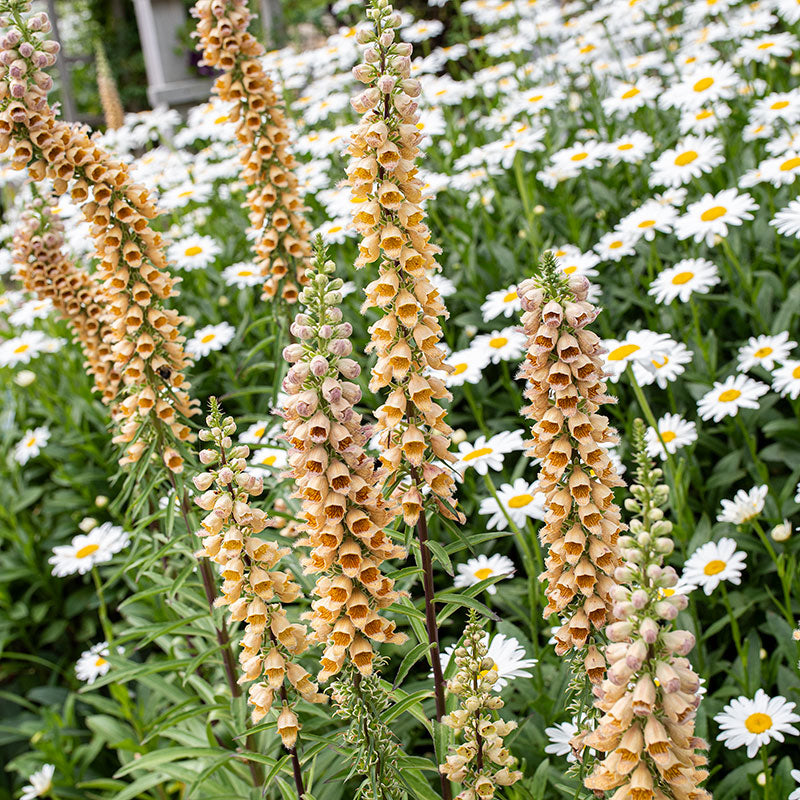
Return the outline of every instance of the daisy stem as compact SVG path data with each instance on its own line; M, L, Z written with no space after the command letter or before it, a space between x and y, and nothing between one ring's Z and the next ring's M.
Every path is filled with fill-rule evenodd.
M720 581L720 585L723 603L726 609L730 622L731 631L736 649L742 664L743 674L741 678L737 675L737 679L746 693L747 689L746 677L747 673L747 653L743 650L739 626L731 605L727 589L724 581Z
M757 448L755 439L745 425L741 415L738 412L735 416L736 422L740 429L750 452L752 461L760 479L769 487L769 473L766 465L761 462L757 454Z
M93 565L91 572L95 587L98 600L98 613L105 638L110 648L113 638L113 630L109 619L101 581L97 569Z
M777 554L766 533L757 518L750 521L769 554L775 565L782 586L785 606L780 603L775 598L775 603L791 627L795 627L795 621L792 612L792 599L791 595L792 585L792 576L787 574L785 561L781 556Z
M770 800L771 796L771 771L766 750L766 746L762 746L760 749L765 779L764 790L764 800Z
M714 380L715 371L712 366L705 340L703 336L697 307L693 297L690 294L689 303L693 320L695 335L697 342L703 356L703 359L712 381Z
M474 418L482 434L488 438L491 435L485 422L481 408L477 404L470 385L464 382L463 388L465 397L472 412Z

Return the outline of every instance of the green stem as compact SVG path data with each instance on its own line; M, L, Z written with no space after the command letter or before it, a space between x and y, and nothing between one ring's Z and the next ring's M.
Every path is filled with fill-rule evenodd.
M764 791L764 800L770 800L771 796L771 788L772 780L771 771L766 750L766 746L762 746L760 750L765 778Z
M109 619L101 581L96 567L92 567L91 572L95 587L99 606L98 610L101 626L103 630L105 638L110 648L113 641L113 630Z
M744 677L747 673L747 655L742 646L741 635L738 623L733 611L726 586L724 580L720 584L723 603L725 607L730 621L730 625L734 643L742 665ZM748 691L745 680L737 675L736 676L744 691Z

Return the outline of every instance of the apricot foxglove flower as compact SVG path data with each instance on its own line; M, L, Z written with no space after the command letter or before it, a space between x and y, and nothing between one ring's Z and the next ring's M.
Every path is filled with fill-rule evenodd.
M547 549L546 571L541 578L547 581L545 618L556 612L564 621L556 635L558 654L586 647L594 630L602 629L611 610L611 594L616 584L613 574L620 561L616 541L623 526L618 508L613 501L613 488L623 484L608 455L607 445L617 441L606 417L598 413L603 404L610 402L605 387L601 340L587 328L600 312L586 300L589 283L584 277L567 278L559 271L553 255L548 250L542 258L540 274L520 284L524 329L527 336L527 357L518 374L529 382L524 393L528 403L521 411L532 422L532 438L527 455L543 460L537 483L544 496L545 524L538 536Z

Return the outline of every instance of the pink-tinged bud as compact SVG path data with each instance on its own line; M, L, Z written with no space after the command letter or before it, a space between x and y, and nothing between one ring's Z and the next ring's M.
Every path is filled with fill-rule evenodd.
M657 638L658 638L659 628L658 624L651 618L645 618L639 626L639 633L643 640L648 644L654 644Z
M415 113L418 108L418 104L414 100L404 93L400 92L392 97L392 101L395 107L400 114L405 117L409 117Z
M633 625L630 621L614 622L606 628L606 632L611 642L623 642L629 638L633 630Z
M328 346L328 351L336 356L348 356L352 351L352 343L347 339L333 339Z
M667 633L662 637L665 647L671 652L684 656L691 652L695 644L695 637L688 631L678 630L680 631L671 631Z
M284 359L289 363L296 363L303 355L304 351L302 345L295 343L285 347L282 354Z
M400 78L404 79L409 77L411 73L411 59L406 56L397 56L391 59L391 64L394 71Z
M233 479L234 475L233 471L228 465L219 470L217 477L217 481L223 485L227 485L231 483Z
M207 490L213 482L213 476L207 472L196 475L193 479L193 483L197 490L203 492Z
M670 665L663 661L658 661L656 665L656 677L663 691L667 693L672 693L680 690L680 679L677 673Z
M668 601L661 601L655 605L655 613L661 618L668 621L672 621L677 617L678 609Z
M677 611L681 611L685 610L688 606L688 598L685 594L677 593L672 596L667 601L675 607Z
M12 97L16 99L20 99L24 97L26 92L26 86L24 83L17 81L12 81L10 85L10 93Z
M336 366L340 374L345 378L349 380L352 380L358 377L360 373L360 366L353 359L343 358L337 362Z
M650 564L647 569L647 574L651 581L655 582L659 581L663 573L662 569L659 565L655 564Z
M633 671L639 670L647 655L647 645L640 639L638 639L627 649L625 661L629 668Z
M202 464L206 465L211 464L215 462L218 456L217 452L212 449L205 449L199 452L199 458Z
M620 566L615 569L614 574L614 578L621 583L627 583L631 580L632 576L631 572L628 568L624 566Z
M21 59L16 59L11 64L8 71L10 76L16 79L21 78L27 73L27 65L25 61Z
M299 339L306 341L313 337L313 330L311 327L299 325L295 322L290 327L290 331Z
M575 295L578 300L585 300L591 285L588 279L584 276L579 275L570 277L568 283L569 288Z
M630 599L630 591L625 585L619 585L611 587L610 594L612 599L617 602L624 602Z
M409 43L405 42L398 42L395 46L395 51L397 55L403 57L407 57L411 56L413 50L413 46Z
M352 72L355 79L363 83L368 83L372 81L376 73L376 71L374 67L368 64L358 64L357 66L353 67Z
M33 45L28 42L22 42L19 47L19 51L20 55L24 58L30 58L35 51Z
M417 98L421 92L421 85L419 80L415 79L406 79L402 81L401 86L402 90L411 97Z
M629 666L625 659L620 659L611 666L607 671L607 677L610 682L616 686L623 686L627 684L633 672L633 668Z
M309 364L311 373L316 377L320 377L328 371L330 365L328 361L324 356L316 355Z
M342 338L349 338L352 334L353 330L352 326L349 322L345 322L338 326L338 328L336 332L336 336Z
M286 375L292 374L291 382L301 384L310 375L310 367L307 362L303 362L294 365Z
M380 45L385 48L389 47L394 41L395 37L395 31L392 29L383 31L378 40Z
M381 93L375 86L351 99L351 104L354 110L358 113L365 113L376 107L381 97Z
M375 39L375 35L373 31L370 27L364 26L357 29L356 34L356 42L359 44L368 44Z
M648 602L648 593L642 589L638 589L631 594L631 601L635 610L642 610Z
M14 27L5 34L2 40L2 47L7 50L12 48L21 40L21 34L19 30Z
M627 602L618 602L613 605L613 612L614 616L620 619L626 619L633 614L635 610L631 602L625 601Z
M333 307L328 309L327 314L327 318L328 322L335 324L342 320L343 314L341 308L337 307ZM351 330L352 333L352 327Z
M327 377L324 381L322 387L322 395L328 402L337 403L342 399L342 388L338 381L331 377Z
M319 336L324 339L330 339L333 334L333 330L331 325L326 324L321 326L319 332Z
M208 490L195 499L195 503L202 509L208 511L212 510L216 501L218 494L215 490Z
M368 47L364 52L363 56L366 63L371 64L375 64L380 63L381 55L378 49L374 47Z
M378 89L384 94L390 94L395 87L396 81L395 77L391 75L382 75L377 82Z
M230 494L225 493L219 495L215 502L213 509L214 514L224 520L230 515L233 503L233 500Z

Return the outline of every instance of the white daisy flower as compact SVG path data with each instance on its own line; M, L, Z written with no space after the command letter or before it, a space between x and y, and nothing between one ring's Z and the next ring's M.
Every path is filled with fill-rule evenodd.
M482 371L490 362L490 356L486 348L471 348L452 352L445 358L445 362L453 368L452 372L441 372L436 374L443 379L448 387L460 386L465 383L476 384L482 379Z
M169 246L167 254L169 262L179 269L184 269L188 271L207 268L221 252L221 246L210 236L193 234L185 238L175 242Z
M356 233L355 229L351 227L351 219L348 217L341 217L326 222L321 225L313 232L314 238L317 233L321 235L325 244L341 244L349 237Z
M667 233L671 231L678 214L676 209L670 205L666 205L651 199L646 201L640 207L621 219L616 228L620 232L650 241L654 240L656 232Z
M696 422L684 420L680 415L668 413L657 420L658 436L654 427L648 427L645 436L648 455L652 458L658 457L665 461L667 453L674 454L678 449L694 443L697 439Z
M736 189L726 189L714 195L707 193L700 200L690 204L685 214L677 219L676 226L676 234L680 240L692 237L698 243L704 241L710 246L714 245L716 236L727 237L729 225L740 226L744 220L753 220L751 212L759 207L748 193L739 194Z
M109 654L108 642L104 641L94 645L90 649L83 652L76 663L75 670L77 678L89 685L93 684L96 679L105 675L109 670L111 665L107 658Z
M792 236L800 238L800 199L794 199L787 206L776 214L769 224L777 229L778 233L787 236Z
M41 300L37 299L30 300L24 303L9 315L9 321L12 325L20 327L29 327L38 319L42 319L48 316L53 308L52 300L46 298Z
M773 374L772 389L783 396L787 396L796 399L800 394L800 360L787 360L784 364L776 369Z
M488 632L484 635L483 643L488 646L487 657L491 658L494 663L490 669L497 672L497 679L493 686L494 691L500 691L512 680L519 677L529 678L533 675L527 670L538 663L536 659L528 659L524 650L520 645L517 639L498 633L490 641ZM440 655L443 672L445 670L458 644L451 644Z
M484 322L489 322L502 314L506 317L508 317L518 314L521 310L521 302L518 296L516 284L505 289L492 292L488 294L485 301L481 306L481 310Z
M776 367L777 363L786 361L792 349L797 346L796 342L789 340L789 333L784 331L774 335L760 335L756 337L750 337L747 343L739 348L737 356L738 368L741 372L745 372L759 365L770 371Z
M772 740L784 742L784 734L800 735L800 731L792 723L800 722L800 715L794 713L795 704L781 696L769 697L762 689L758 689L753 700L743 696L736 698L726 705L721 713L715 715L714 720L721 728L716 740L723 742L728 749L736 749L746 745L748 758L754 758L760 749Z
M621 162L628 163L639 163L652 153L654 146L652 138L646 133L639 131L632 131L609 143L605 147L606 157L614 164Z
M474 585L493 576L501 575L506 578L514 577L515 569L513 561L505 556L497 554L487 556L482 554L457 565L457 574L454 580L454 586L460 588ZM495 585L491 585L486 590L491 594L495 594L497 590Z
M52 764L44 764L41 768L30 775L28 784L23 786L20 800L33 800L38 797L43 797L50 792L52 788L53 778L56 767Z
M759 182L768 182L776 187L792 184L800 173L800 157L797 150L790 150L777 157L764 160L758 165L759 177Z
M608 96L601 101L603 111L607 114L627 115L647 104L658 96L662 90L661 83L653 78L640 77L634 82L616 81L610 90Z
M676 187L684 184L709 172L724 161L722 141L715 137L690 135L684 138L675 148L665 151L651 164L652 172L649 179L650 186L663 186Z
M421 42L439 35L444 29L444 24L438 20L419 20L408 26L403 29L403 37L408 41L415 43Z
M788 800L800 800L800 786L789 795ZM796 770L792 769L790 773L791 777L800 785L800 770ZM793 0L798 8L798 16L800 16L800 4Z
M221 274L223 279L226 284L241 289L259 285L263 283L264 279L260 269L253 262L239 262L224 269Z
M13 338L0 341L0 367L13 366L22 363L28 363L42 352L46 351L48 337L39 330L28 330Z
M107 522L96 527L87 534L80 534L74 537L69 545L56 546L53 551L54 555L49 558L48 562L53 565L53 576L63 577L77 573L82 575L98 564L108 562L113 555L125 548L130 540L130 535L120 527Z
M684 566L682 577L683 584L701 588L708 596L724 579L738 586L741 581L741 575L744 570L746 558L746 553L736 550L736 542L729 538L723 538L716 542L708 542L697 549L687 560Z
M158 205L161 210L168 211L179 209L187 205L191 202L195 202L201 204L206 202L210 198L213 191L213 184L209 182L200 183L188 182L184 182L170 189L162 194L158 201Z
M486 355L492 363L496 364L503 360L517 360L524 354L527 339L523 332L515 327L508 327L498 331L481 335L476 337L470 349Z
M240 434L239 438L239 442L243 444L256 445L275 442L274 438L267 433L273 428L275 423L270 420L259 420L248 427L248 429Z
M800 45L796 37L786 31L774 34L746 40L742 43L736 52L735 57L740 59L745 63L754 62L767 65L772 58L784 58L791 55Z
M537 490L536 483L529 483L523 478L517 478L513 484L503 484L497 491L499 502L492 496L481 500L479 514L491 516L487 524L488 529L505 530L508 526L507 513L516 527L521 529L525 524L526 519L544 520L545 494Z
M728 376L723 382L715 382L712 389L698 400L698 413L703 420L713 419L717 423L727 416L735 416L741 408L755 409L759 407L758 399L768 391L768 387L764 384L741 374Z
M774 92L756 102L750 112L751 124L769 126L778 119L791 125L800 120L800 91L794 89L788 92Z
M720 282L717 266L705 258L696 259L684 259L678 262L673 266L661 271L651 284L648 290L648 294L654 297L657 304L668 304L677 298L682 302L687 302L693 293L707 294L709 289Z
M733 500L722 499L721 504L722 510L717 516L717 522L726 522L736 525L743 524L758 516L763 509L769 488L765 485L754 487L746 493L743 489L738 490Z
M257 450L251 455L250 460L251 466L259 468L267 467L276 469L285 467L288 462L288 456L287 451L279 448L269 447L262 447Z
M27 463L30 459L39 455L42 448L46 446L50 437L50 429L46 426L39 426L34 429L28 429L20 441L14 447L13 455L18 464L23 465Z
M723 102L712 107L705 107L698 109L691 109L684 112L681 117L679 123L680 132L684 135L688 133L699 134L709 133L718 127L721 121L728 118L731 112L730 107Z
M629 363L640 363L646 366L652 366L652 362L657 359L661 360L667 352L668 343L672 341L668 335L656 333L646 329L639 331L629 331L624 340L603 340L603 346L607 351L604 355L604 367L610 381L616 382L624 371ZM653 382L651 377L647 383Z
M210 352L220 350L232 340L235 334L235 328L227 322L223 322L216 325L209 325L199 329L195 333L187 342L185 348L187 353L194 358L206 357Z
M577 142L573 145L553 153L551 157L551 162L554 167L575 170L576 174L581 169L592 169L600 164L605 155L605 147L595 140L588 140L584 142Z
M544 747L546 753L559 756L566 756L567 763L575 763L577 759L570 742L576 736L579 731L578 726L573 722L562 722L550 727L545 728L545 734L548 738L550 743Z
M595 268L600 262L600 257L591 251L584 253L573 245L565 244L551 251L560 269L568 276L583 276L588 278L595 277L599 274Z
M631 255L635 253L635 246L640 237L629 233L625 233L618 230L614 230L604 234L593 248L602 261L620 261L623 257Z
M504 454L524 448L521 430L512 432L501 432L487 439L483 434L477 438L473 444L466 441L460 443L458 447L458 460L454 465L455 469L462 473L472 466L479 475L486 475L489 469L497 471L502 469Z
M685 344L676 342L667 336L659 345L649 360L633 360L632 365L635 379L641 385L650 385L655 381L660 388L665 389L668 383L674 380L685 371L685 365L691 363L694 354Z

